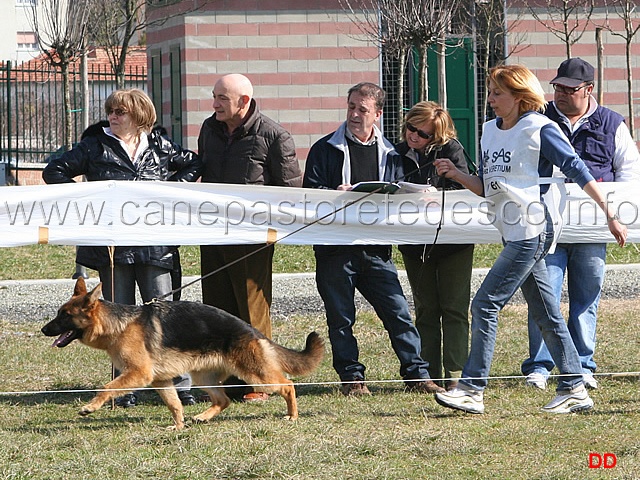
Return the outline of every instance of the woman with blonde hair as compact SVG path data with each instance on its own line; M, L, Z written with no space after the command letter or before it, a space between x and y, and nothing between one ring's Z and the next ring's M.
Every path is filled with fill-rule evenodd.
M562 414L588 410L594 405L583 383L581 362L554 295L544 261L554 239L554 223L543 196L548 189L554 165L581 187L600 207L607 216L609 230L621 246L625 245L627 230L618 221L594 179L557 124L539 112L546 104L542 87L533 73L521 64L494 67L488 74L488 102L498 118L484 124L481 145L482 152L478 177L461 173L449 159L439 159L435 161L438 174L458 182L486 200L490 215L502 236L504 248L482 283L472 302L471 349L457 388L448 392L436 394L436 401L443 406L472 413L484 413L483 392L487 384L495 345L499 312L520 287L527 302L531 317L539 327L560 374L555 398L541 409L546 412Z
M468 355L470 287L474 248L473 244L408 244L399 246L413 295L415 311L415 323L421 338L421 357L429 363L429 374L432 379L444 379L444 386L448 389L455 388ZM413 106L406 115L402 131L403 141L395 147L402 158L403 168L406 173L404 180L415 183L432 185L440 189L453 190L465 188L457 182L437 175L434 161L438 158L449 158L457 169L466 174L470 174L463 147L458 140L453 119L443 107L432 101L422 101Z
M74 182L74 177L86 176L87 181L114 180L139 181L195 181L201 176L202 164L199 156L193 152L182 148L167 138L163 127L154 127L156 116L154 105L146 93L140 89L115 90L110 94L104 105L107 120L88 127L82 135L82 140L73 148L50 162L43 171L43 179L49 184ZM98 271L101 280L105 299L113 302L132 305L136 303L136 284L145 303L172 291L172 273L175 269L175 261L179 265L178 250L176 246L116 246L113 253L113 266L107 246L81 246L77 248L76 263ZM195 399L190 392L191 381L188 375L174 379L182 404L195 404ZM136 405L137 397L135 393L123 395L115 401L119 406L128 407Z

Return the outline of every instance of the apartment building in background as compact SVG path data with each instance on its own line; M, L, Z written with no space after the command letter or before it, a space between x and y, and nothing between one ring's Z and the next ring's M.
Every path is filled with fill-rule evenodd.
M29 11L37 0L0 0L0 37L0 60L7 61L17 64L31 60L39 55L39 49L35 32L29 20Z

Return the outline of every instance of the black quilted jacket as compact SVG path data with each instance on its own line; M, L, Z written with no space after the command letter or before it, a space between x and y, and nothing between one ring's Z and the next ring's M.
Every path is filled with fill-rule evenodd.
M85 175L88 181L113 180L136 181L195 181L201 176L202 166L200 157L193 152L182 148L164 135L164 129L157 127L149 135L149 147L134 165L118 141L102 131L110 124L104 121L91 126L83 133L81 142L48 164L43 171L43 180L49 184L74 182L74 177ZM173 269L173 255L178 248L174 246L118 246L115 250L114 260L115 264L127 264L140 263L158 266L169 269ZM76 262L94 269L110 265L107 247L78 247Z

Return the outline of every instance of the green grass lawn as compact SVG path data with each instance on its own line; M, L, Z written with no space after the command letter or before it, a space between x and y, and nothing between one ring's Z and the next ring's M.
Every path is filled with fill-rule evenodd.
M379 320L367 310L358 314L357 333L373 396L365 398L345 398L338 392L329 350L320 368L309 377L297 380L300 417L296 423L283 420L285 401L277 396L262 404L233 404L210 424L192 425L180 432L167 431L171 417L154 392L143 395L144 404L128 410L106 407L83 419L76 412L92 395L86 389L99 388L109 379L110 367L106 355L75 342L64 349L50 349L51 340L37 331L45 319L20 323L0 322L0 362L4 367L2 392L24 392L0 396L0 462L3 479L385 479L594 479L598 478L637 479L640 473L640 390L637 376L615 378L599 377L600 388L592 393L596 406L590 413L555 416L541 413L540 408L554 396L553 387L544 392L523 386L518 367L526 352L526 312L523 306L510 306L503 311L492 371L494 377L485 393L486 414L472 415L441 408L431 396L405 392L397 374L399 367ZM600 312L598 361L602 372L624 372L637 368L640 327L636 314L637 302L603 301ZM287 346L300 349L308 332L315 329L326 337L323 315L283 319L274 323L275 340ZM617 466L610 471L588 469L588 455L607 452L617 455ZM195 415L206 407L202 404L186 408L187 416Z
M30 245L20 247L0 248L0 280L43 279L70 278L75 271L75 248L70 246L46 245ZM285 273L315 272L315 260L311 246L277 245L274 260L274 273ZM623 248L610 244L608 250L608 263L613 264L640 263L640 250L636 244L630 244ZM200 255L198 246L182 246L180 250L184 275L200 275ZM491 244L487 245L476 245L473 263L475 267L490 267L501 250L501 245ZM399 269L403 268L402 258L394 247L394 259ZM97 276L97 272L89 271L90 275Z
M611 377L611 372L637 372L640 341L639 302L634 300L601 301L598 330L599 389L591 393L596 405L590 413L561 416L544 415L539 409L554 396L553 387L544 392L525 387L518 368L527 351L526 310L524 306L508 306L502 313L490 384L485 394L485 415L464 414L439 407L431 396L405 392L398 376L399 367L381 323L370 310L359 311L356 331L373 396L365 398L344 398L338 391L327 341L327 354L319 370L307 378L297 379L300 415L298 422L284 421L285 401L276 396L263 404L234 404L208 425L192 425L178 433L165 429L171 423L169 413L153 391L143 394L143 404L131 410L104 408L85 419L76 412L110 377L110 364L104 352L92 350L76 342L63 349L53 349L39 330L45 321L34 298L34 320L16 323L0 319L0 364L4 365L0 393L0 478L13 479L390 479L635 479L640 478L640 390L637 374ZM0 279L69 278L74 270L73 247L47 245L0 249ZM323 314L274 320L274 340L293 348L301 348L306 334L314 329L326 338L326 326ZM312 272L315 267L311 246L276 246L275 272ZM639 263L637 246L631 244L624 249L610 247L608 263ZM181 247L184 275L199 275L199 248ZM618 465L610 470L588 469L589 453L615 453ZM501 248L497 245L483 245L476 248L475 267L489 267ZM206 407L202 404L185 409L188 418Z

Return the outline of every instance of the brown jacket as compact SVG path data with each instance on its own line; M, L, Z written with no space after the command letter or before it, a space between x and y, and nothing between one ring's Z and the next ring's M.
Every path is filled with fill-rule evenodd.
M215 114L203 122L198 141L198 148L204 164L202 182L219 183L246 184L300 187L302 183L302 173L296 156L294 142L290 134L279 124L260 113L252 98L249 119L231 134L227 133L226 125L215 118Z

